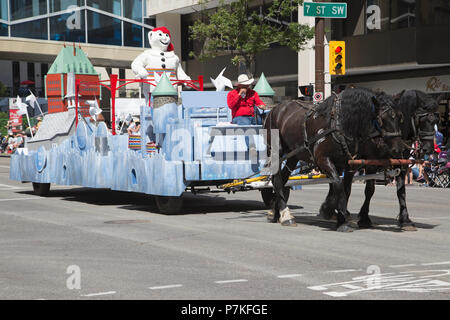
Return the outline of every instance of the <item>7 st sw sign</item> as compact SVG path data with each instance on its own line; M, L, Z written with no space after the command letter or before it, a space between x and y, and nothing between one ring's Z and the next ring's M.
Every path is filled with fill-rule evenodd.
M304 16L308 16L320 18L347 18L347 3L331 3L319 2L321 3L315 2L304 2L303 6L304 8Z

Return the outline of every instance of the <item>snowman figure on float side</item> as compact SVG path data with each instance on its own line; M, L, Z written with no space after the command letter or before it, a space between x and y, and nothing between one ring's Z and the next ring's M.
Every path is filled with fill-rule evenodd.
M165 27L154 28L154 29L148 33L148 38L151 48L145 51L134 60L131 67L136 76L142 79L154 80L156 83L160 78L164 71L170 80L191 80L191 78L186 74L182 68L179 57L174 52L174 48L171 39L170 31ZM143 90L147 105L148 103L149 95L155 87L144 83Z

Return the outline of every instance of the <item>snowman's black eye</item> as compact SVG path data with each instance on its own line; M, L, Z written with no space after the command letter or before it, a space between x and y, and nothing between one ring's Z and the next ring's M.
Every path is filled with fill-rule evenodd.
M159 36L162 36L161 32L160 34L159 32Z

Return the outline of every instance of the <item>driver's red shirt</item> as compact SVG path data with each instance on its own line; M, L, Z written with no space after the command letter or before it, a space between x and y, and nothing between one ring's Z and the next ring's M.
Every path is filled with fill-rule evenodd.
M254 106L266 106L261 100L257 92L251 89L247 89L247 92L245 98L242 98L239 94L239 89L234 89L228 93L227 98L227 102L228 106L232 111L232 118L243 116L254 116Z

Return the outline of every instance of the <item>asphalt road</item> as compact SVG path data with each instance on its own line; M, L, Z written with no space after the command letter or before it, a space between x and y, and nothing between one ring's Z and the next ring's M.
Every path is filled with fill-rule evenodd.
M86 188L52 186L50 197L44 198L33 195L31 184L24 184L9 180L9 158L0 158L0 299L450 299L450 189L408 187L407 196L410 213L418 228L417 232L401 232L395 225L398 208L394 187L378 186L372 204L372 217L377 226L370 230L359 230L346 234L333 231L334 223L317 218L318 209L327 192L327 185L310 186L291 193L290 207L297 220L298 227L284 227L266 222L265 210L258 192L249 192L232 195L222 194L186 195L184 214L168 216L156 213L155 202L147 195ZM351 213L357 213L361 204L364 185L355 183L349 206Z

